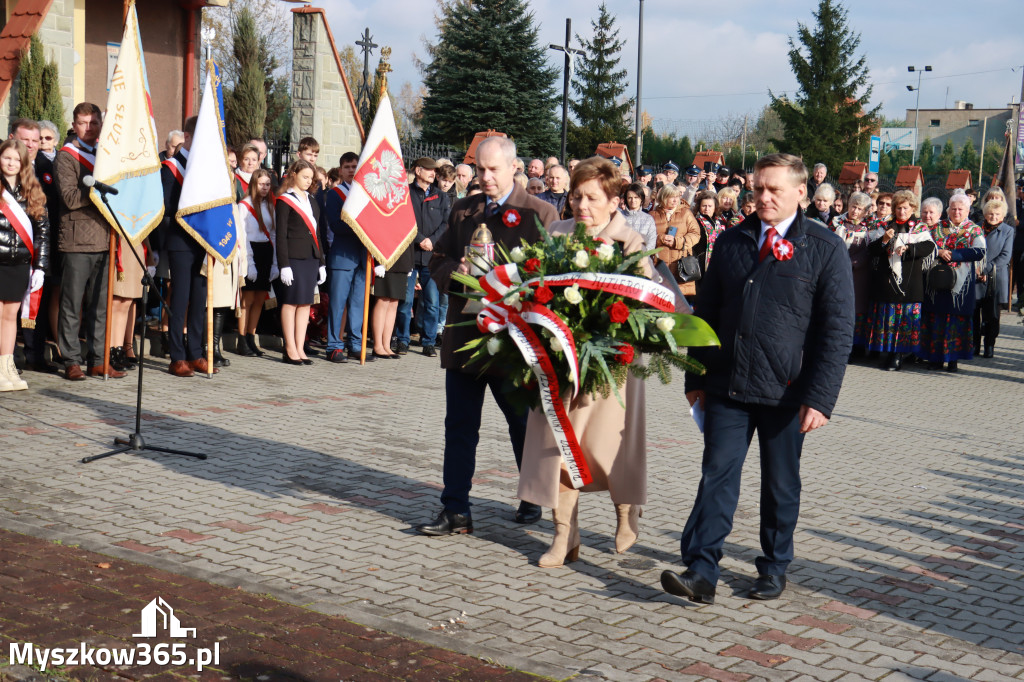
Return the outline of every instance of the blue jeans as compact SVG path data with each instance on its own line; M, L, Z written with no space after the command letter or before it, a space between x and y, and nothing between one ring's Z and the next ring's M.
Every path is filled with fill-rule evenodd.
M417 323L421 330L421 345L425 347L435 345L439 311L439 293L436 285L430 277L428 265L415 265L408 280L406 298L399 306L396 317L395 331L398 342L406 345L410 343L412 311L415 294L415 285L418 278L421 286L420 297L420 306L417 317Z
M329 303L327 332L328 340L326 349L328 353L334 350L345 350L347 345L348 350L356 352L360 350L362 341L361 332L364 305L365 285L365 269L360 267L348 270L331 269L329 281ZM341 326L342 317L347 311L347 336L343 338Z
M511 443L517 466L521 466L528 412L517 413L502 394L502 379L491 376L480 376L455 370L447 370L445 382L446 404L443 474L444 487L441 498L444 508L450 512L464 514L470 511L469 493L472 484L485 392L489 388L498 406L506 418Z
M758 432L761 464L760 541L763 553L755 562L758 574L783 575L794 556L793 537L798 517L800 492L799 462L804 436L800 433L799 409L790 407L773 407L748 404L708 395L705 407L705 443L701 478L695 503L681 538L682 561L686 566L714 584L720 576L719 564L725 539L729 535L739 496L742 466L754 432Z

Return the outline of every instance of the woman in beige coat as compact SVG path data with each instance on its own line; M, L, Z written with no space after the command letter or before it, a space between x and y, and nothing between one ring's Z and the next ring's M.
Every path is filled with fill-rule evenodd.
M680 189L673 185L666 185L658 192L654 208L651 213L657 229L657 246L661 249L656 257L667 264L671 271L675 272L677 260L693 254L692 249L701 240L701 229L689 207L682 203ZM679 284L684 296L696 296L695 282ZM669 233L674 227L674 235Z
M623 392L624 409L613 395L606 398L583 394L566 403L568 415L593 478L583 491L609 491L617 513L616 552L623 553L636 542L641 505L646 503L645 397L643 382L630 374ZM579 491L572 487L546 418L539 409L529 413L518 494L522 500L552 508L555 532L551 547L538 561L540 568L556 567L578 558L580 540L577 519ZM553 234L571 234L579 221L585 224L589 234L619 242L625 255L644 250L644 238L628 226L618 209L621 181L616 167L605 159L594 157L579 163L572 176L569 201L574 218L552 223L548 230ZM646 276L652 275L649 258L642 261Z

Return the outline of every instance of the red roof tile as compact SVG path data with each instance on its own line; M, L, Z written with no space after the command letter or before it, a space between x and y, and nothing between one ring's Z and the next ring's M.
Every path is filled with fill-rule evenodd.
M915 188L917 181L923 185L924 180L922 168L917 166L900 166L894 185L898 188Z
M0 34L0 104L5 100L18 73L22 54L28 48L31 35L38 30L54 0L19 0L10 17Z
M860 161L852 161L844 163L838 180L838 184L843 185L851 185L858 181L862 181L867 170L867 163Z
M613 142L603 143L598 145L595 154L607 158L617 157L627 163L631 173L635 170L627 148L625 144Z
M721 165L724 164L724 156L722 152L713 150L706 150L697 153L694 158L693 164L702 169L705 162L717 163Z
M507 137L506 133L496 131L492 129L482 132L477 132L474 137L467 151L464 159L464 163L469 164L475 163L475 153L478 146L483 140L489 137Z
M946 189L969 189L973 186L972 181L972 174L970 170L957 169L949 172L946 184Z

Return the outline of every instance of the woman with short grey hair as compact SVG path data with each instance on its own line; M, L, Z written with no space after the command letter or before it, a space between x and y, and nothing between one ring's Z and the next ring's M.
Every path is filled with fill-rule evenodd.
M834 188L829 183L823 183L818 185L812 197L812 202L806 212L806 217L817 220L833 230L831 222L836 216L834 209L834 204L836 193Z
M958 372L958 359L973 359L973 316L976 298L975 284L978 267L983 268L986 251L986 240L982 229L968 218L972 201L961 189L950 198L947 210L948 220L932 222L928 217L935 205L928 199L921 214L929 228L936 246L935 265L946 264L952 267L954 275L951 288L939 285L939 278L929 276L922 308L920 349L917 356L928 362L931 369L941 369L944 362L948 372Z
M855 298L855 310L856 314L853 357L862 356L867 344L868 330L865 323L870 303L869 293L871 279L868 249L868 233L870 226L867 219L871 201L868 195L860 192L856 192L851 195L846 213L836 217L831 227L845 242L849 252L853 274Z

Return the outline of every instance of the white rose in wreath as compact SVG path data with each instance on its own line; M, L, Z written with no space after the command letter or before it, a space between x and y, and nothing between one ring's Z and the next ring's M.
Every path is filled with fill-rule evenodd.
M502 342L500 338L495 336L489 339L486 344L487 350L490 355L496 355L500 350L502 346Z
M671 317L661 317L656 321L656 325L659 330L664 333L668 333L674 328L675 324L675 319Z
M582 295L577 285L574 285L565 289L564 296L569 303L574 304L580 303L583 299Z
M612 245L606 243L602 243L597 249L597 254L601 261L607 261L613 258L614 254L614 249Z
M577 267L584 268L588 267L590 262L590 258L587 252L583 250L580 250L575 253L574 262Z
M526 255L522 248L517 246L511 250L510 255L511 259L516 263L523 263L526 259Z

